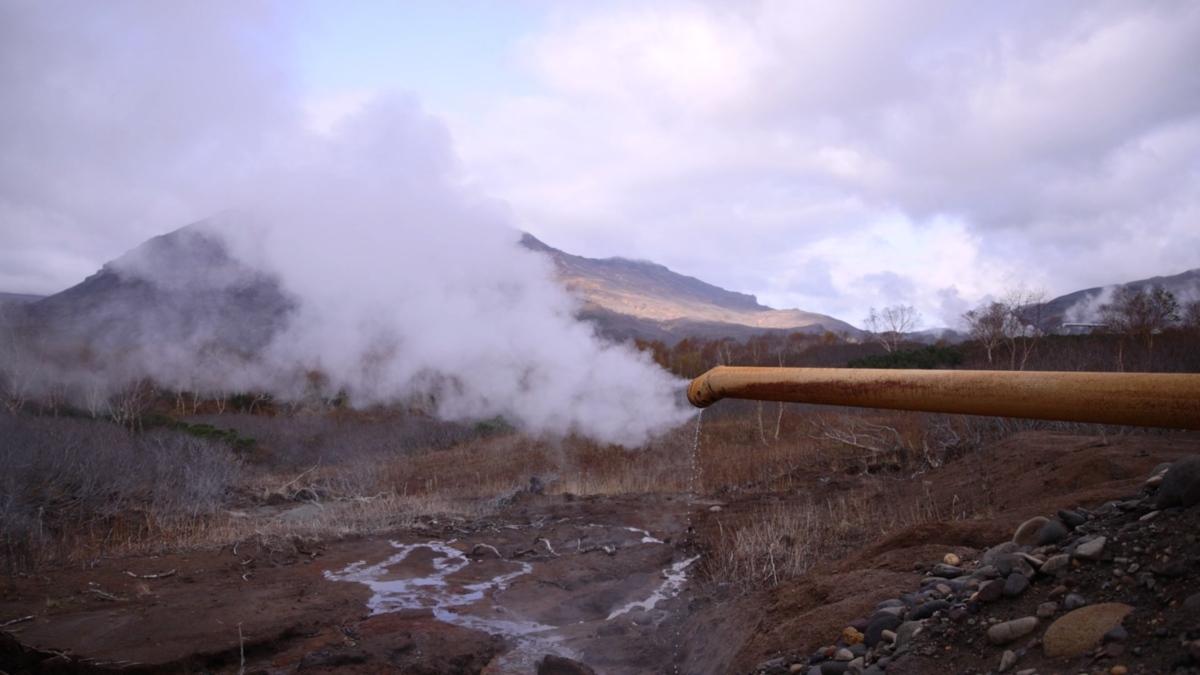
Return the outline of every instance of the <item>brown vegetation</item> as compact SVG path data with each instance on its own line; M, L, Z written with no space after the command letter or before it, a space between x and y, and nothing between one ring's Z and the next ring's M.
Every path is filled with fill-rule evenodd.
M727 401L705 413L702 426L678 428L640 449L605 446L580 438L535 438L518 432L499 419L470 424L443 422L404 406L360 411L345 408L338 397L313 396L301 404L254 393L205 398L190 392L162 392L150 380L135 380L81 408L43 386L39 399L7 371L8 412L0 416L0 558L8 574L27 573L48 566L89 563L103 556L224 545L253 538L332 537L384 531L426 519L480 518L525 490L574 495L689 494L720 500L804 494L804 499L767 500L749 515L725 521L709 537L704 569L709 581L748 590L782 582L882 535L916 523L987 515L989 504L978 492L950 508L906 494L901 504L896 487L1020 430L1067 426L1000 419ZM851 357L881 353L882 347L843 342L838 336L795 333L746 340L685 340L670 348L660 343L641 343L657 361L680 375L696 375L715 365L833 366ZM1117 346L1117 335L1047 336L1018 358L987 358L987 346L975 341L961 346L968 368L1024 363L1032 369L1113 370L1119 351L1127 369L1142 363L1133 345ZM1200 371L1200 351L1193 327L1169 328L1155 337L1154 364L1160 370ZM862 487L845 495L824 488L852 478ZM298 517L265 523L254 514L294 512Z

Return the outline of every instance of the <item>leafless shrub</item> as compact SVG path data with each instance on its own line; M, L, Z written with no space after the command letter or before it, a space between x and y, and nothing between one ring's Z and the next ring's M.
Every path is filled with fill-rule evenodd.
M158 430L139 439L140 451L144 454L151 485L149 492L149 510L157 518L170 518L182 515L194 516L214 513L223 505L225 498L237 483L241 473L241 460L221 444L173 432Z
M155 384L151 380L143 378L130 381L123 386L112 391L107 398L107 407L110 418L119 425L130 430L142 430L143 415L149 411L158 393Z
M854 493L821 501L796 501L769 505L753 513L725 521L718 517L709 531L712 550L701 565L701 576L710 584L732 584L744 593L776 585L800 576L817 564L838 559L862 547L877 537L913 525L936 520L941 516L928 500L918 500L901 509L892 498L886 498L887 484L879 483L874 488L866 487Z
M10 571L47 562L62 562L79 557L96 557L121 537L153 537L182 518L216 513L239 476L239 463L227 447L164 429L134 437L112 424L89 420L4 416L0 418L0 531L6 563Z
M48 558L62 558L70 545L68 539L96 539L104 521L127 506L136 479L122 460L131 455L130 439L116 427L101 423L16 415L0 417L0 502L3 506L0 534L10 570L15 566L28 567Z
M835 409L811 415L809 437L840 464L835 469L861 473L873 473L881 471L897 471L914 474L941 467L944 463L994 440L994 434L983 434L964 416L907 412L850 410Z
M14 414L20 411L37 392L37 388L42 381L46 367L44 351L31 321L21 306L13 304L0 305L0 404L10 413Z
M384 461L389 457L446 448L472 437L471 427L460 423L447 422L420 415L409 415L389 412L372 415L335 411L323 413L303 413L290 417L269 417L244 414L222 415L203 415L187 418L187 422L212 424L217 427L235 429L240 436L257 440L255 461L268 470L281 471L303 470L315 465L326 466Z

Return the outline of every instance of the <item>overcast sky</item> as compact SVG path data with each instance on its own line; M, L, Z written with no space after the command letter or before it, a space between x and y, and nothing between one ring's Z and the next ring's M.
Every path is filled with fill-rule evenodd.
M148 238L233 206L266 174L290 163L377 98L403 96L430 116L430 143L449 143L463 187L495 200L512 225L578 256L644 258L729 289L755 294L764 304L823 312L859 325L870 307L914 303L930 324L953 325L961 311L1020 282L1054 294L1200 267L1200 5L1194 1L908 2L556 2L533 0L438 2L210 2L0 0L0 290L46 294L62 290Z

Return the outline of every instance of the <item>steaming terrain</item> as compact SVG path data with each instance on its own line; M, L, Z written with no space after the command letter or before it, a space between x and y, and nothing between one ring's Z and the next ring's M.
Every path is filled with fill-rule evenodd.
M687 482L709 475L706 499L663 480L656 491L579 496L569 479L526 485L474 515L425 515L389 526L374 536L304 534L309 520L344 506L307 497L233 513L257 534L210 546L142 555L106 555L34 574L9 575L0 600L0 662L8 672L419 673L596 673L611 675L778 672L779 664L808 663L884 600L927 586L928 568L951 552L973 568L986 549L1009 539L1022 521L1063 508L1094 509L1113 499L1127 503L1156 465L1200 452L1198 435L1108 437L1026 431L909 480L906 476L839 472L822 456L793 454L788 489L719 488L724 422L701 431L694 457L686 443L670 448ZM1131 672L1163 672L1180 651L1154 633L1156 625L1186 631L1183 597L1200 590L1195 569L1183 567L1177 576L1162 575L1156 595L1119 599L1144 605L1125 642L1137 655L1103 656L1103 664L1144 666ZM916 638L903 672L928 672L950 663L977 673L993 668L1001 653L961 622L947 630L944 619ZM722 577L721 567L740 560L727 535L775 537L771 566ZM1115 597L1101 563L1086 563L1072 575L1074 592L1096 599ZM1044 579L1020 599L995 602L981 616L1007 616L1056 596ZM1043 659L1035 643L1020 659L1043 674L1078 672L1087 659ZM826 560L771 583L798 550L824 546ZM1120 518L1107 535L1154 540L1156 529L1140 532ZM791 525L770 535L766 522L793 513ZM1194 546L1179 532L1185 558Z
M285 0L0 0L0 675L379 675L985 675L1200 675L1200 432L723 399L701 413L686 403L686 383L717 365L1156 373L1153 383L1200 372L1200 268L1200 243L1200 3L710 2L289 2ZM1068 655L1053 649L1054 628L1100 609ZM967 333L914 333L923 318ZM1039 305L1042 287L1085 289ZM1142 277L1156 289L1090 288ZM589 259L569 252L619 251L639 258Z
M680 380L660 367L746 365L768 351L791 366L835 366L879 348L805 333L720 342L722 354L697 341L675 343L662 363L602 339L575 318L581 307L557 283L584 295L583 316L628 304L627 324L668 334L677 314L747 322L776 315L753 300L646 263L577 259L527 238L469 254L502 262L484 271L456 264L424 286L347 283L304 264L278 261L225 216L154 238L63 293L8 306L4 370L7 411L0 413L0 502L5 580L0 601L0 666L5 672L424 673L599 673L603 675L775 673L828 660L882 600L907 597L930 582L925 572L949 553L976 569L988 548L1007 540L1023 521L1065 508L1096 514L1095 529L1160 547L1160 524L1189 562L1200 558L1187 531L1195 510L1143 521L1154 493L1134 495L1154 467L1200 452L1198 434L953 416L724 401L700 417L678 405ZM1164 568L1154 596L1111 584L1112 571L1082 566L1067 581L1078 594L1140 606L1144 619L1129 622L1132 672L1162 672L1179 654L1156 643L1159 627L1188 635L1186 608L1200 589L1195 567ZM929 672L950 661L966 672L987 672L1001 657L969 620L999 621L1058 597L1045 574L1028 593L1007 603L934 617L893 672ZM1040 349L1036 363L1052 368L1087 351L1091 363L1112 364L1113 341L1103 336L1075 336ZM1181 325L1157 337L1160 367L1195 371L1194 331ZM1077 672L1088 663L1046 660L1031 641L1018 657L1042 673ZM987 363L977 347L967 367Z
M1041 311L1051 325L1057 325L1063 322L1082 322L1087 323L1099 321L1098 308L1102 303L1110 301L1114 285L1080 290L1065 294L1042 304ZM1120 283L1119 285L1135 288L1159 286L1172 293L1178 300L1187 301L1200 298L1200 269L1191 269L1175 275L1156 276L1151 278Z

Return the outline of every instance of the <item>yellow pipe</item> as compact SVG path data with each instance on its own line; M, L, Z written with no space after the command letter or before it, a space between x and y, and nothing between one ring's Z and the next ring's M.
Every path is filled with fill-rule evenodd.
M921 370L733 367L716 367L692 381L687 391L691 404L704 408L723 398L729 398L1066 421L1200 430L1200 374Z

